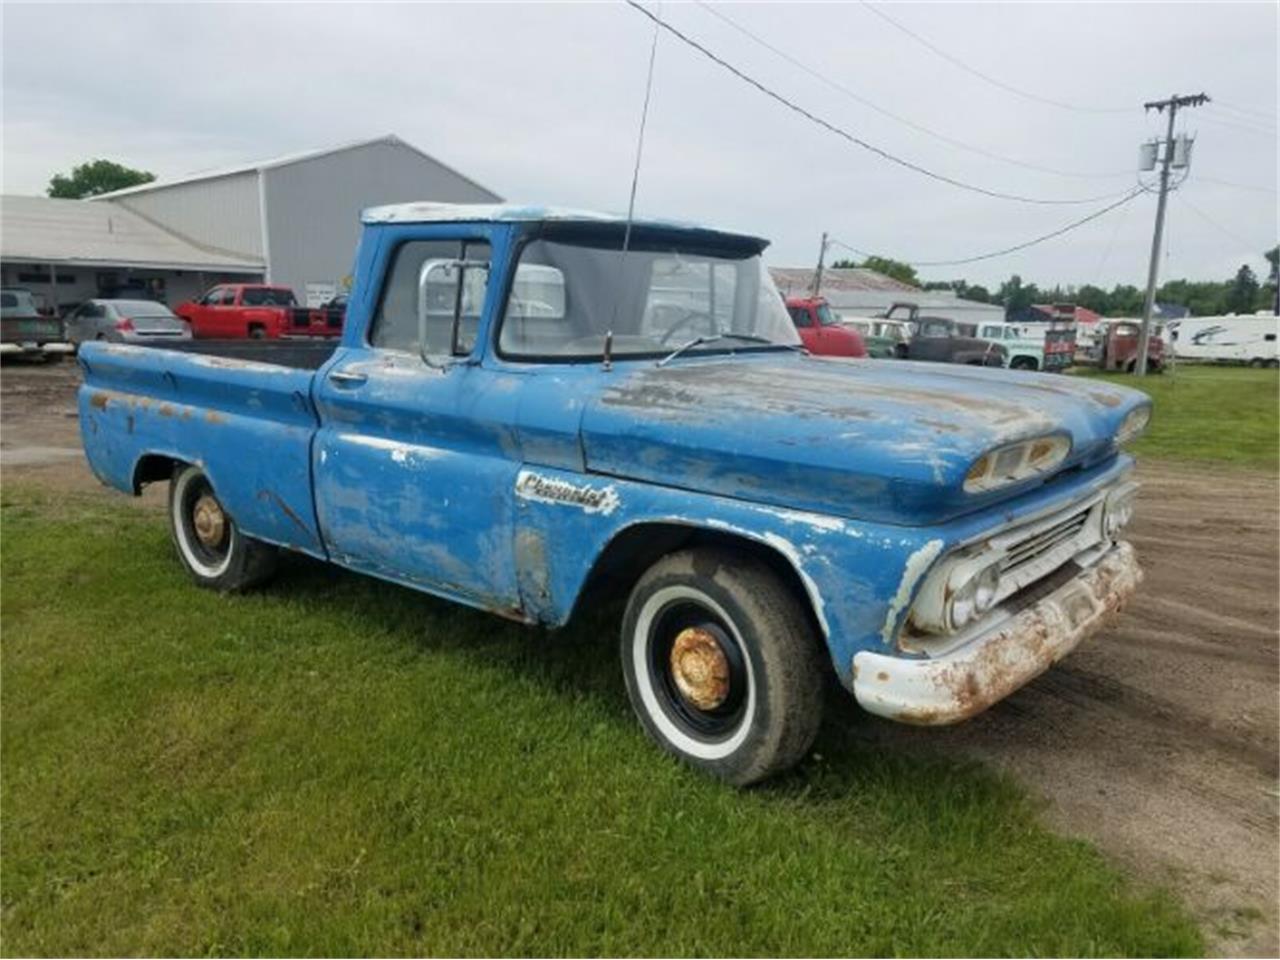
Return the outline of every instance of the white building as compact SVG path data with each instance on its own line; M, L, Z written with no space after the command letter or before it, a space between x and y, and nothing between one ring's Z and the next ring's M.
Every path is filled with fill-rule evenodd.
M172 305L218 282L261 280L293 287L300 301L341 290L352 268L360 227L359 213L366 207L402 201L495 202L503 198L393 135L130 188L84 201L7 196L0 199L0 261L5 285L25 286L65 307L90 297L152 295Z
M824 268L820 293L837 313L869 317L882 314L895 303L915 303L924 315L940 316L963 322L1003 322L1005 315L1003 306L962 299L950 290L927 291L866 268ZM775 284L784 296L806 296L811 294L814 268L769 268Z

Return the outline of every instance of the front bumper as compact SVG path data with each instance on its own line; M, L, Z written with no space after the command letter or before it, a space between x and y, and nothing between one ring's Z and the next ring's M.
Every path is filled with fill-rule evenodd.
M1080 642L1100 629L1109 617L1120 610L1143 578L1134 550L1127 542L1118 542L1092 564L1048 594L1012 614L1001 616L991 627L959 647L935 658L911 659L863 651L853 656L853 694L864 709L891 719L919 725L943 725L967 719L1018 689L1075 648Z

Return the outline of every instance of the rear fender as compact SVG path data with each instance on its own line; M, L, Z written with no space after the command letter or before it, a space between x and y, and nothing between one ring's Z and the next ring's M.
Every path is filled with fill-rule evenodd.
M205 471L224 506L247 535L322 557L326 556L316 524L311 485L310 446L317 422L308 398L311 372L273 365L157 349L91 342L82 347L79 359L86 372L78 397L82 441L90 466L102 482L128 493L137 493L140 483L157 478L154 457L195 464Z

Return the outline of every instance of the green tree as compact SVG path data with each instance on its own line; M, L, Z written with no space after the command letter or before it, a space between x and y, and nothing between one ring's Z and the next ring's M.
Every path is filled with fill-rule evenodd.
M1114 317L1133 317L1140 316L1143 309L1145 297L1144 291L1133 285L1126 285L1116 284L1108 295L1108 308L1107 315Z
M1246 264L1240 267L1227 292L1225 299L1225 306L1229 312L1238 313L1250 313L1261 289L1253 270Z
M1035 284L1023 284L1021 277L1015 273L1009 280L1002 283L995 297L996 301L1005 307L1006 318L1012 318L1041 299L1041 293Z
M47 192L48 196L54 198L79 199L104 194L116 190L147 183L155 180L154 173L130 168L109 160L95 159L73 167L70 176L56 174L51 178Z
M873 255L867 257L859 266L863 268L870 269L913 286L919 286L920 284L915 268L906 263L894 260L890 258Z
M1108 293L1103 289L1095 285L1084 284L1076 292L1074 301L1077 305L1093 311L1101 315L1106 315L1110 304Z

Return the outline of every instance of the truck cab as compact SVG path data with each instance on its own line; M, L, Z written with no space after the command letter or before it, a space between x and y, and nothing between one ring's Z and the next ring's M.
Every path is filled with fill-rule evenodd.
M973 367L821 357L807 352L762 260L765 239L705 226L540 208L409 203L366 210L342 339L319 370L120 344L87 343L81 351L80 425L88 462L101 481L134 495L149 483L168 483L168 520L178 559L196 586L233 593L266 583L280 551L298 551L356 572L527 624L556 628L616 597L624 607L615 643L628 700L654 743L694 767L734 784L754 783L801 761L815 738L833 676L866 711L923 726L960 722L1008 695L1095 633L1135 590L1142 573L1123 534L1137 493L1126 448L1151 417L1147 396L1109 384L1040 381Z
M791 297L786 299L786 308L806 349L817 355L852 357L867 357L867 350L859 331L844 324L839 315L832 311L827 301L821 297Z
M895 303L884 315L885 319L905 322L910 330L910 337L906 344L905 357L914 360L982 366L1001 367L1005 365L1008 355L1006 347L995 341L977 338L975 325L964 325L945 317L922 315L915 304Z

